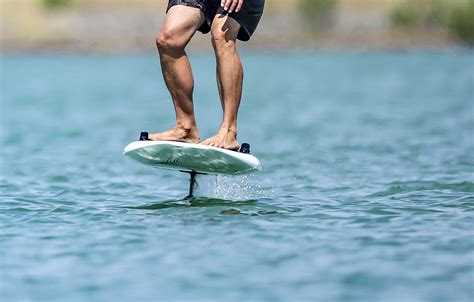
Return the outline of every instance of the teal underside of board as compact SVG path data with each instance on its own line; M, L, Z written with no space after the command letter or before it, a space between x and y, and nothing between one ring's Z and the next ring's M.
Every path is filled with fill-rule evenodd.
M144 142L138 141L132 143L125 148L124 154L143 164L157 168L176 170L187 172L195 172L209 174L216 174L235 175L251 173L261 170L261 165L258 159L252 155L207 146L174 142Z

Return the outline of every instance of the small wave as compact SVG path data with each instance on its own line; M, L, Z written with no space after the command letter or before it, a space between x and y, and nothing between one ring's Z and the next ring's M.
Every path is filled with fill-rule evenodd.
M174 200L167 200L157 203L149 204L138 206L128 206L122 207L128 209L151 210L157 210L169 208L186 207L205 207L228 206L234 206L236 207L241 206L254 206L258 201L253 199L249 200L245 200L235 201L215 198L195 197L191 198Z
M443 190L450 190L455 192L459 192L470 193L474 192L474 183L467 181L462 182L458 183L443 183L437 182L419 181L414 182L397 182L391 183L389 189L385 190L374 193L367 197L384 197L391 196L402 193L416 192L420 191Z

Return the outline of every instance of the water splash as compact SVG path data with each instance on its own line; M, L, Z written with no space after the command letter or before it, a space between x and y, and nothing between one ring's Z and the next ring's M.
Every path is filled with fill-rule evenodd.
M195 195L200 196L205 196L211 198L230 200L244 200L257 199L265 196L265 191L258 181L258 178L254 175L232 176L214 175L199 175L197 178L197 183Z

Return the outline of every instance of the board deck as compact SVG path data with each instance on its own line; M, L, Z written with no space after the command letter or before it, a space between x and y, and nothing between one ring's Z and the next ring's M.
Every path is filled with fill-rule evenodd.
M185 172L194 172L206 174L213 174L236 175L256 172L262 169L260 161L254 156L250 154L227 150L220 148L198 144L170 141L149 141L134 141L125 147L123 154L143 164L158 168L182 171Z

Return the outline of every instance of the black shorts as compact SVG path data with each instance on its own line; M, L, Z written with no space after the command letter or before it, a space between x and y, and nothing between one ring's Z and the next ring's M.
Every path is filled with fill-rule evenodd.
M209 32L215 16L218 14L228 15L236 20L241 26L241 28L238 34L238 39L244 41L248 41L256 29L261 17L263 13L264 5L265 0L245 0L242 7L239 12L228 13L220 6L221 0L169 0L168 6L166 12L174 5L184 5L200 9L204 14L206 21L198 30L205 34Z

